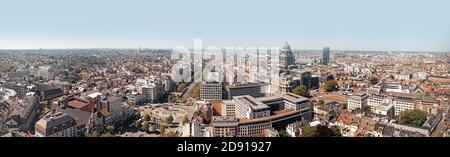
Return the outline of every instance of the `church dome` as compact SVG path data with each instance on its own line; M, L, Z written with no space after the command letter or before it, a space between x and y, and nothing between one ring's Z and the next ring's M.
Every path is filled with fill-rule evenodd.
M290 46L287 41L286 41L282 48L284 50L290 50L291 49Z

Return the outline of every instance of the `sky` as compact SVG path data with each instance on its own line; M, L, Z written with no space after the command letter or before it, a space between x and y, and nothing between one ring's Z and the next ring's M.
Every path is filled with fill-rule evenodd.
M159 48L192 47L195 39L203 39L205 47L211 46L224 47L246 47L250 46L261 47L281 46L287 40L294 49L320 49L329 45L331 49L350 50L439 51L450 51L450 1L444 0L262 0L111 0L1 0L0 11L0 49L72 48Z

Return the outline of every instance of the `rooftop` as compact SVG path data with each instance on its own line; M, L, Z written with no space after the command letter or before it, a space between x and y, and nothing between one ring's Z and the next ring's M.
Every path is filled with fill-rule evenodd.
M239 83L241 84L226 85L225 88L230 89L244 88L251 87L258 87L262 85L259 83Z
M253 96L245 95L243 96L237 96L233 98L236 101L241 104L243 104L253 109L254 110L265 109L270 107L268 106L252 97Z

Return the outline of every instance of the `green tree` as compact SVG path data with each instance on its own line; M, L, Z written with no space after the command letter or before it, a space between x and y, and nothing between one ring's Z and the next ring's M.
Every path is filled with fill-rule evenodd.
M113 135L109 132L108 132L101 134L100 137L113 137Z
M402 124L412 125L413 126L418 127L422 126L422 125L427 119L427 114L425 111L417 110L407 110L400 113L400 121L398 121Z
M171 124L172 123L174 119L172 115L170 115L170 116L166 118L166 122L167 124Z
M144 117L144 121L149 121L150 119L150 117L147 113Z
M349 108L348 107L348 105L349 104L346 103L342 104L342 108L345 109Z
M302 130L302 137L316 137L317 128L312 126L306 126L308 127L304 127Z
M177 87L177 91L180 91L187 85L183 82L181 82L176 85Z
M192 98L199 99L200 97L200 83L198 82L196 82L189 91L189 96Z
M189 123L189 118L186 116L184 116L182 123L183 125L187 123Z
M167 126L165 125L160 125L159 131L160 129L160 134L163 135L167 132L166 131Z
M174 95L169 95L168 98L168 102L174 103L177 97Z
M108 125L107 124L106 129L110 134L114 134L115 129L114 125Z
M138 120L137 122L136 120L135 127L137 128L141 128L142 126L142 121Z
M369 78L369 82L373 85L377 84L379 81L379 79L375 76L370 76Z
M328 80L330 81L326 81L323 86L323 90L327 92L329 92L336 91L337 89L337 81L335 80Z
M95 130L91 132L85 134L85 137L99 137L99 132L98 134L97 130Z
M146 132L150 131L149 130L149 122L148 121L144 121L143 123L142 121L142 130Z
M319 106L321 106L325 104L324 100L319 100L318 103Z
M282 130L277 133L281 136L279 137L291 137L287 132L286 130Z
M333 137L341 137L341 135L342 137L341 132L338 126L331 126L330 128L333 134Z
M310 92L307 86L303 85L301 85L296 87L291 91L295 94L300 95L306 97L310 97Z
M371 107L369 106L365 106L364 108L363 106L363 111L366 112L371 112Z

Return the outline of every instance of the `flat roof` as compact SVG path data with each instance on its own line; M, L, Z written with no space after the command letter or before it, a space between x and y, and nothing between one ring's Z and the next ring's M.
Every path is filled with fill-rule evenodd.
M307 101L310 99L293 93L288 93L284 95L278 95L274 96L260 97L255 99L263 103L267 103L275 101L281 101L285 100L294 103L298 103L302 102Z
M225 88L232 89L240 88L253 87L257 87L262 85L259 83L243 83L241 84L236 84L230 85L226 85Z
M306 101L310 100L309 99L305 97L292 93L288 93L284 95L283 96L284 99L293 103L298 103Z
M296 110L292 109L286 109L284 110L275 111L273 115L265 117L255 118L251 119L245 118L239 118L239 124L246 123L252 123L256 122L267 121L284 117L292 115L299 113L301 113L309 109Z
M233 98L236 101L238 101L238 103L244 104L255 110L263 109L268 108L270 107L265 104L261 102L256 100L256 99L249 95L245 95L243 96L237 96Z
M88 103L77 99L72 99L74 100L70 100L68 103L68 107L69 105L70 107L79 109L84 107L88 105Z

